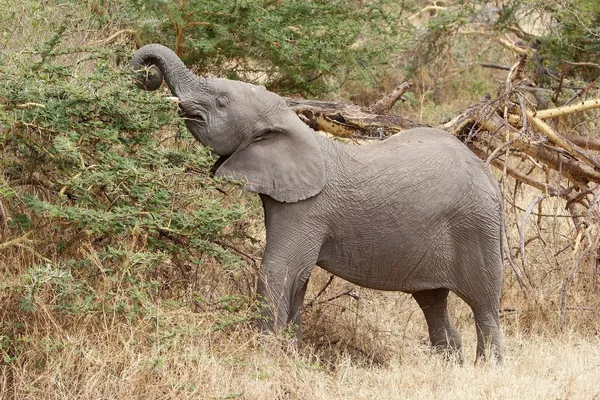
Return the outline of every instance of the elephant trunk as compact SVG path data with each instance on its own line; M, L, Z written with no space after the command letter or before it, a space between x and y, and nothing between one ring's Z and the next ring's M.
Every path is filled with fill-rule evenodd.
M150 44L143 47L136 51L132 57L130 64L136 72L136 83L140 88L151 91L158 89L161 85L164 78L172 94L180 98L184 94L192 91L196 89L200 83L200 79L188 69L175 53L167 47L156 44ZM143 74L139 71L146 69Z

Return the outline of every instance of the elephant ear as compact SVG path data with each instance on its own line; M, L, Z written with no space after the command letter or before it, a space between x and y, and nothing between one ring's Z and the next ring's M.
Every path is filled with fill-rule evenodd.
M228 177L243 181L246 190L267 195L280 202L292 203L309 198L319 193L325 185L325 166L324 157L318 142L312 134L302 134L305 132L283 131L268 131L247 144L243 145L224 161L216 172L215 177Z

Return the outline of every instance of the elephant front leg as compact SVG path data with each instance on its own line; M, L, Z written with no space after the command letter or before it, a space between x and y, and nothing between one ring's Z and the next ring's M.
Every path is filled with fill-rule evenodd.
M292 328L299 340L301 325L301 308L310 272L316 260L307 260L290 265L280 260L276 261L269 257L265 257L258 280L257 295L261 308L261 314L259 322L259 329L264 332L279 332Z
M302 308L307 287L308 283L308 275L305 279L301 280L299 283L301 286L296 289L292 300L291 307L288 320L288 326L294 330L297 342L301 342L302 328ZM310 270L308 274L310 276Z
M290 295L287 289L288 284L286 281L287 277L281 273L277 273L270 271L263 265L258 281L257 290L257 298L260 307L259 328L262 332L272 332L279 331L287 322L289 314L290 304Z

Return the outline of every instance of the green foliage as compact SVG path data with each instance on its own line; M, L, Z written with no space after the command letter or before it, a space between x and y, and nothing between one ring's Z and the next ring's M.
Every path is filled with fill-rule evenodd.
M135 228L153 234L169 232L179 236L213 239L228 222L240 215L240 210L225 210L217 203L198 196L187 200L196 204L188 210L173 210L176 194L170 185L173 181L193 187L207 185L207 172L211 159L203 148L195 147L189 151L162 148L153 133L163 126L174 123L174 106L156 95L147 95L132 86L128 75L109 68L105 61L98 61L93 72L81 79L72 79L73 70L53 64L45 64L36 69L25 63L19 63L0 84L0 95L5 100L4 123L9 131L3 143L5 153L10 155L1 162L7 180L17 181L27 178L43 187L53 202L35 194L21 196L21 201L37 214L76 226L89 235L121 235ZM200 171L204 175L194 175L191 171Z
M568 1L553 1L538 5L540 12L546 13L551 19L546 33L539 38L540 44L540 52L545 59L547 66L554 69L571 69L564 61L583 62L600 63L600 3L596 0L570 0ZM597 68L583 66L572 72L581 76L586 80L594 79L597 75Z
M207 150L194 142L176 116L176 106L158 94L141 91L132 84L130 73L116 65L118 59L129 59L129 52L110 48L57 48L62 29L33 54L9 52L2 56L2 78L0 82L0 183L0 200L10 218L8 237L35 238L34 242L21 241L33 259L17 280L3 289L26 315L37 310L39 303L65 315L111 311L130 320L146 316L153 309L148 305L176 286L167 282L180 264L198 269L210 262L219 263L232 277L240 266L241 260L214 242L229 237L223 232L245 214L242 207L225 205L223 196L209 176L209 169L214 160ZM99 279L103 281L102 290L91 290ZM74 54L80 62L64 62ZM10 336L0 331L0 342ZM184 282L179 287L194 286L193 282ZM237 234L229 228L231 238Z
M142 28L144 41L161 43L172 46L187 64L194 64L200 74L212 73L232 79L240 79L264 84L269 89L282 94L299 93L313 96L325 94L348 80L370 78L381 65L389 65L393 51L400 44L397 28L401 23L397 5L391 0L368 1L365 6L357 6L345 0L314 0L310 1L278 0L237 1L233 2L189 0L177 2L160 0L129 0L132 7L131 14L137 16L137 22Z

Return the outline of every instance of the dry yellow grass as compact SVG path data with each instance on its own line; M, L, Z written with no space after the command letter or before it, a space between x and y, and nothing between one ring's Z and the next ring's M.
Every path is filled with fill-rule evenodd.
M462 366L447 362L438 354L432 354L426 344L426 331L421 318L401 321L397 318L397 334L408 333L399 345L392 340L384 340L392 355L383 365L370 364L342 351L332 364L321 359L323 349L310 344L298 352L286 346L286 342L272 337L261 337L249 327L243 326L220 332L211 331L212 316L181 309L166 311L157 306L155 319L132 324L97 320L83 316L70 326L55 326L48 311L45 329L31 331L22 363L0 367L0 399L215 399L229 398L252 399L559 399L594 399L600 395L600 339L571 332L555 335L526 334L517 331L506 337L507 359L503 365L473 365L469 362ZM468 356L472 356L475 340L473 331L462 329Z

